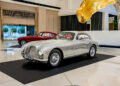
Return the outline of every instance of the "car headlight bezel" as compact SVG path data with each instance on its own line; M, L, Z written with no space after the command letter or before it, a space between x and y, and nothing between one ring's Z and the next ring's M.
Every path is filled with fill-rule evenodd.
M42 56L43 55L43 51L41 50L39 50L39 55Z

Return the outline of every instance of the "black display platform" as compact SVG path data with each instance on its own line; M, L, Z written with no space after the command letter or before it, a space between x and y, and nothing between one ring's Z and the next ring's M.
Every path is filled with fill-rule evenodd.
M106 55L99 54L95 57L97 58L91 59L86 59L85 56L80 56L73 58L64 60L60 66L60 67L52 69L48 68L45 64L39 63L30 63L25 60L21 60L13 61L8 62L0 63L0 71L1 71L9 76L10 76L22 83L25 84L38 80L42 79L58 74L72 70L78 68L88 65L104 60L109 59L114 57L116 56Z

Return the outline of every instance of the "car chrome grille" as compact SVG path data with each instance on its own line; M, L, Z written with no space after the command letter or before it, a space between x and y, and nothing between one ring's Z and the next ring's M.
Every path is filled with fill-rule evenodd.
M29 53L30 57L34 57L33 58L37 56L37 52L35 47L31 46L30 48L30 52Z
M26 49L26 53L27 55L30 51L30 48L28 46Z
M37 55L37 51L36 47L32 46L28 48L26 48L26 56L31 58L35 58L39 55Z

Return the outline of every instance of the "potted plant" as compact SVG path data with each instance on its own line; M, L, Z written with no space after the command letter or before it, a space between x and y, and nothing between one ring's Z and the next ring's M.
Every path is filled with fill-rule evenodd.
M18 34L19 33L21 37L23 37L25 33L25 28L21 28L18 30Z
M6 28L3 28L3 33L5 40L7 38L9 34L8 33L8 28L4 27Z
M116 18L114 21L114 30L118 30L118 22Z
M3 32L5 33L8 32L8 28L3 28Z
M24 34L25 33L25 29L23 28L22 28L18 30L19 35L20 34Z
M17 28L12 28L11 30L11 34L15 40L16 36Z
M15 32L16 34L17 30L16 28L12 28L11 30L14 34Z

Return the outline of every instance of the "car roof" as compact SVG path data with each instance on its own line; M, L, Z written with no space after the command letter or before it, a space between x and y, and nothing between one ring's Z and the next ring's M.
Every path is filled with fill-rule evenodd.
M56 34L56 33L48 31L43 31L39 33L51 33Z
M82 33L80 34L85 34L89 36L91 39L91 37L88 33L81 31L61 31L64 32L71 32L77 34Z
M63 32L67 32L78 33L86 33L82 31L61 31Z

